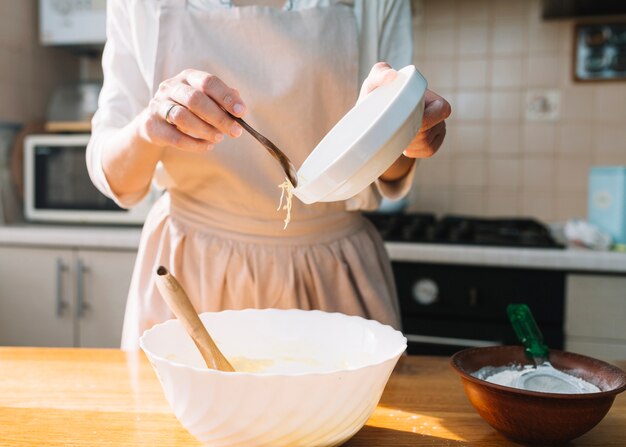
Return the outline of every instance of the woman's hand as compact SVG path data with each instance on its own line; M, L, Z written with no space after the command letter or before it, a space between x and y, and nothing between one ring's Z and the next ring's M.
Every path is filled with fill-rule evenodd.
M193 152L202 152L212 149L214 145L222 141L225 135L235 138L241 135L243 128L222 109L228 110L232 114L239 117L245 115L246 107L237 90L229 87L216 76L199 70L187 69L176 76L162 82L155 95L139 118L137 129L139 137L148 143L160 147L172 146L184 151Z
M402 155L380 178L385 181L396 181L407 175L413 164L415 158L427 158L433 156L441 146L446 134L446 127L445 120L451 113L450 104L443 98L428 89L425 94L425 108L422 121L422 126L412 141L407 147ZM377 88L394 80L397 75L397 71L390 67L387 63L379 62L373 66L372 70L363 84L359 97L359 101Z

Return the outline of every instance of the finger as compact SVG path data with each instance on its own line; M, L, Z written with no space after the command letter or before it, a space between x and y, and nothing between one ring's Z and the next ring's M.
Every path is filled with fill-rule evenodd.
M451 113L451 106L444 98L429 90L427 90L425 96L425 108L420 131L428 130L449 117Z
M181 83L172 89L171 94L171 99L184 106L201 120L219 132L234 137L240 136L243 131L242 127L218 106L213 100L201 91L185 83Z
M446 124L444 120L433 127L427 130L425 136L425 140L429 146L430 145L431 145L435 139L439 135L446 132Z
M196 139L201 139L213 144L218 143L224 139L223 134L214 127L208 124L199 118L193 113L183 106L179 104L175 104L169 111L167 122L175 127L182 132Z
M234 115L240 117L244 115L246 111L246 107L237 90L229 87L217 76L204 72L196 70L186 70L185 77L187 83L196 89L204 93L214 100L219 105Z
M397 71L393 69L390 65L384 62L379 62L373 66L368 76L364 82L361 93L364 94L368 94L380 86L392 81L397 77Z
M200 153L213 149L213 144L207 142L207 141L191 137L170 124L163 122L163 124L160 128L160 140L164 142L168 145L187 152Z
M444 140L446 134L446 130L445 126L436 127L437 128L432 128L411 144L404 152L407 157L414 158L428 158L434 155L440 148Z

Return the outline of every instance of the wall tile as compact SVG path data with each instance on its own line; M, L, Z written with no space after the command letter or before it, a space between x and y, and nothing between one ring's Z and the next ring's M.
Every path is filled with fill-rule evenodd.
M451 213L461 214L471 216L481 216L485 214L486 206L485 193L481 190L477 190L466 189L462 190L454 190L451 194Z
M436 209L445 212L486 213L494 215L506 211L547 220L570 218L585 212L588 170L591 165L626 165L626 83L573 83L571 71L571 47L573 40L572 21L545 21L540 18L542 0L460 0L452 1L424 0L432 18L416 25L416 39L421 38L424 49L416 51L432 86L445 93L453 106L453 115L448 122L448 136L443 149L435 158L441 165L426 176L422 201L429 207L446 204ZM525 97L527 90L554 89L560 92L560 116L554 121L525 121ZM427 41L433 42L433 48L426 49Z
M522 187L524 191L551 191L554 181L554 160L551 158L525 158L522 162Z
M591 156L584 158L558 158L556 162L557 163L556 176L556 190L559 195L563 193L576 192L586 195L589 169L591 166Z
M472 22L486 22L489 18L491 10L490 0L474 0L472 1L462 0L457 3L458 8L457 12L461 22L463 23Z
M520 91L496 91L491 93L490 98L490 116L492 121L518 122L521 117L522 107L522 96Z
M524 192L522 195L521 211L522 215L546 221L550 221L554 219L555 212L552 194L549 190L542 190L544 191L530 192Z
M425 26L425 46L424 53L430 57L447 57L455 55L457 51L456 28L452 26L444 25L434 27L429 25Z
M452 184L451 170L451 166L448 160L441 159L438 154L431 159L421 160L416 172L416 177L415 181L418 185L427 186L448 187Z
M595 152L617 152L623 154L626 158L626 123L611 123L609 124L599 124L594 128L593 148Z
M594 112L596 119L608 121L620 121L622 122L626 120L626 85L606 85L599 84L596 88L594 106Z
M488 160L488 181L487 185L490 191L495 189L511 191L511 190L515 191L521 184L521 165L519 161L515 159L504 159L492 158Z
M558 53L562 54L568 51L572 37L571 24L567 22L557 21L544 21L538 22L532 21L528 31L529 41L529 53L533 55L547 53Z
M456 22L456 0L439 0L433 1L431 0L424 3L424 19L427 24L448 24Z
M564 59L561 55L555 54L550 55L532 55L528 58L526 67L527 71L527 85L533 87L553 87L560 84L562 73L566 68Z
M489 149L491 153L515 155L519 153L520 147L520 127L516 124L494 124L491 126L490 133Z
M578 123L567 123L559 126L558 135L557 151L561 153L568 154L576 153L583 154L587 154L591 153L592 147L592 140L593 132L592 125L585 122Z
M416 188L415 197L408 209L411 212L429 212L439 214L448 213L451 207L450 199L451 195L450 191L447 189L439 187L434 187L425 186Z
M460 91L456 96L456 104L453 105L455 119L462 121L479 121L485 119L487 111L487 92L478 90L476 91Z
M597 152L593 154L593 165L602 166L626 166L626 151L620 151L618 152Z
M458 38L459 42L458 43L459 53L461 57L481 55L486 54L489 48L489 28L485 25L462 25L459 30Z
M495 19L502 18L521 18L525 19L528 12L529 0L492 0L492 8Z
M458 188L475 188L482 187L486 184L485 159L467 159L463 160L452 160L452 185Z
M523 85L524 79L524 73L522 59L520 58L493 58L491 65L491 82L493 87L519 87Z
M519 196L517 193L513 192L490 189L487 195L487 204L486 211L487 215L494 217L510 217L519 215L521 206L521 201Z
M486 134L487 126L480 124L471 124L459 123L450 127L454 127L454 149L455 157L480 156L486 152Z
M531 123L527 123L523 125L523 134L522 138L523 142L523 149L525 154L538 154L547 155L555 152L556 140L556 125L550 123L535 122Z
M512 55L519 54L525 51L526 45L525 29L521 22L514 21L505 21L496 24L493 29L492 36L491 45L493 53L497 55Z
M458 63L456 60L447 58L445 59L432 59L416 60L416 66L421 73L425 76L429 83L429 88L438 91L442 89L453 88L456 86L456 72L455 68Z
M594 110L592 106L594 103L594 87L588 86L578 86L576 87L566 88L561 90L561 118L565 121L586 121L594 119Z
M482 88L487 86L488 64L487 59L479 58L480 59L464 60L460 60L457 67L457 84L459 88Z
M561 192L555 199L555 212L554 219L557 220L563 221L574 218L585 219L587 216L587 195L582 193Z

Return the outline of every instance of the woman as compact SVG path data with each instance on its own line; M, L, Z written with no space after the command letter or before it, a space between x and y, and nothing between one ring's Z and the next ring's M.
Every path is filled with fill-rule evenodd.
M193 0L109 0L108 7L107 42L103 56L104 84L87 154L89 171L97 187L123 207L132 207L148 192L153 176L167 191L150 212L145 223L129 294L122 340L123 349L135 349L143 330L172 316L156 289L153 278L158 265L167 266L183 285L199 312L254 307L319 309L365 316L399 327L399 317L390 265L377 232L355 211L376 207L382 194L393 199L407 193L416 157L431 156L441 144L450 107L445 101L429 91L423 128L401 158L372 186L347 202L304 205L294 199L291 224L283 231L283 214L275 210L280 193L277 187L284 177L274 159L220 108L247 119L251 125L280 146L298 167L331 127L354 105L362 79L361 97L394 77L396 72L380 59L398 68L411 63L411 20L408 1L272 0L257 1Z

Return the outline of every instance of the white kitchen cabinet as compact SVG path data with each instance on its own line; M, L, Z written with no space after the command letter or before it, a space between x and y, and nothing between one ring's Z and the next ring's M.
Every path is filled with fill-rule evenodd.
M70 307L70 277L69 267L72 260L72 252L68 250L52 250L28 248L0 247L0 345L72 346L74 341L74 321Z
M626 277L622 276L571 274L567 276L566 295L566 316L565 320L566 346L567 350L606 360L613 360L626 358Z
M136 255L134 251L113 250L67 249L0 246L0 345L111 347L119 347L126 299Z

